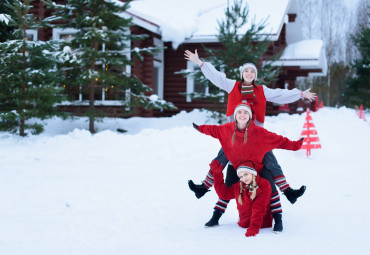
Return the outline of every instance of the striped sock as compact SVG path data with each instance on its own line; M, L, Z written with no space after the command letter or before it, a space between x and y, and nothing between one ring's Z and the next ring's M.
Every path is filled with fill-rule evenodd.
M203 183L206 187L207 189L211 188L214 184L214 178L213 180L212 170L210 169L206 177L203 182Z
M219 198L219 199L214 208L214 210L217 210L221 212L222 213L224 213L227 207L230 200L223 200Z
M281 206L279 193L277 191L274 193L272 193L271 198L271 203L270 201L271 208L271 212L272 214L277 213L282 213L282 208Z
M288 184L284 175L278 175L280 176L275 176L274 179L275 184L278 186L281 192L285 192L286 190L286 189L290 188L290 185Z

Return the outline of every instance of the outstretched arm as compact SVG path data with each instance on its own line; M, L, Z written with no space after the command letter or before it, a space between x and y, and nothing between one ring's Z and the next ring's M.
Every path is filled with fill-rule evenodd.
M310 92L310 88L304 91L303 92L295 88L290 90L277 88L278 89L271 89L266 86L263 86L265 96L267 101L275 103L282 104L291 103L299 100L305 98L311 101L315 99L317 94Z
M216 70L214 66L212 64L208 62L204 62L200 60L196 49L194 53L190 52L192 51L186 50L184 54L185 55L185 59L190 61L200 66L202 72L207 79L211 81L214 85L228 93L230 93L234 87L236 80L232 80L227 78L225 74Z
M220 125L201 125L199 126L194 123L193 122L193 127L200 132L204 134L209 135L217 139L219 138Z
M222 171L223 167L222 163L221 166L218 161L219 160L213 160L210 165L210 168L212 171L214 179L214 187L216 192L221 199L228 200L235 198L233 190L234 190L235 186L234 185L228 189L225 184Z
M280 149L291 150L296 151L300 149L303 143L303 139L298 140L296 141L292 141L287 138L282 136L275 133L264 130L264 139L263 141L265 142L267 151L266 152L271 150L274 149Z

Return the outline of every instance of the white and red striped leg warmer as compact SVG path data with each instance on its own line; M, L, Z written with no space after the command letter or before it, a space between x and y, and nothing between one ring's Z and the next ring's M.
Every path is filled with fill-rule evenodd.
M278 213L282 213L282 208L281 206L279 193L277 191L274 193L272 193L271 198L271 204L270 202L271 208L271 213L273 214Z
M219 198L217 203L216 204L214 208L214 210L217 210L221 212L222 213L224 213L228 205L229 201L230 200L223 200Z
M211 188L214 184L213 174L211 169L210 169L206 177L203 182L203 183L206 187L207 189Z
M281 192L285 192L286 190L286 189L290 188L290 185L288 184L284 175L278 175L280 176L275 176L274 179L275 184L278 186Z

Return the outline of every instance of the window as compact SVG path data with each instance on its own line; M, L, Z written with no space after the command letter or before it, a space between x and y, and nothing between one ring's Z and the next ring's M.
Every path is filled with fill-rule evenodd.
M204 94L205 96L209 96L213 89L217 88L215 87L209 87L196 81L193 77L189 76L187 78L186 92L187 94L186 98L186 102L192 102L191 96L189 94L191 93L196 96L198 94ZM199 70L200 72L200 68L198 65L188 61L187 64L187 70L191 71L195 71ZM220 92L219 96L223 96L225 94L222 92ZM224 96L220 101L221 103L224 102Z
M106 84L102 81L97 79L96 84L94 96L95 101L97 105L122 105L122 100L129 104L130 100L130 90L122 91L115 86L111 84ZM65 91L70 97L71 100L74 100L73 104L88 104L89 96L89 88L82 86L77 87L75 86L71 87L67 84L64 85ZM55 28L53 31L53 40L62 40L66 42L71 42L75 35L78 31L77 29L69 28L64 29ZM109 71L122 73L123 72L129 76L131 73L131 66L127 65L123 70L121 68L117 69L113 67L109 67ZM96 63L96 69L103 69L107 70L107 63L103 63L98 61ZM104 52L104 51L109 50L104 43L100 46L100 50ZM124 44L130 49L131 45L131 41L124 41ZM125 54L128 59L131 59L131 53L128 49ZM64 75L68 75L68 70L66 70ZM130 33L129 29L128 31L124 33ZM129 107L126 107L126 110L129 110Z
M154 65L154 74L153 89L155 94L161 99L163 99L164 95L163 90L164 84L163 86L164 72L164 55L163 50L159 50L161 51L156 52L154 56L153 67ZM154 38L154 47L159 47L163 48L163 43L160 39Z
M38 40L38 30L33 30L27 29L26 32L26 37L28 41L34 41Z
M73 38L74 34L75 34L79 31L77 29L69 28L64 29L54 28L52 38L55 40L62 40L66 42L70 42Z

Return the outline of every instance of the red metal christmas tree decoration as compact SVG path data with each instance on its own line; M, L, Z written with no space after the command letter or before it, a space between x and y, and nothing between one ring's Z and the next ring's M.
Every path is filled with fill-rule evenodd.
M362 103L358 112L358 114L359 118L364 120L365 122L366 120L365 113L363 108L363 104Z
M315 99L315 102L313 111L315 112L319 110L320 109L319 104L319 98L318 95Z
M312 118L310 114L310 110L308 108L307 110L306 121L304 124L303 129L301 135L304 139L301 149L306 149L306 151L307 157L311 155L311 149L317 149L321 148L319 138L316 131L315 126L312 121Z
M319 108L320 108L320 109L324 107L323 105L323 101L321 100Z

